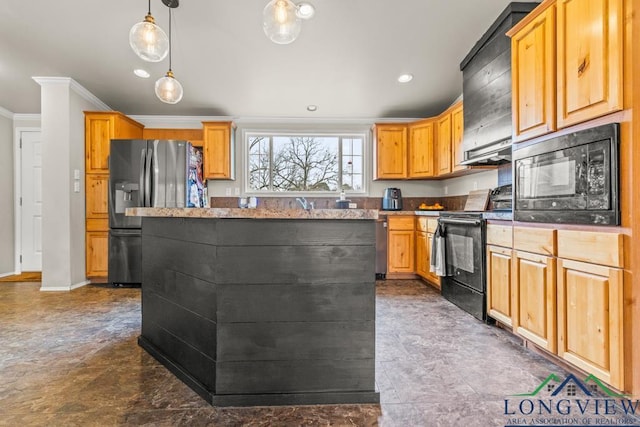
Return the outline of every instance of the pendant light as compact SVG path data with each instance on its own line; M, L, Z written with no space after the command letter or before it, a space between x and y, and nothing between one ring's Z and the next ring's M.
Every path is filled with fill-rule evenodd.
M297 12L297 6L290 0L271 0L265 7L263 11L263 28L265 33L270 40L278 44L288 44L294 41L299 35L301 28L301 20Z
M169 69L165 76L157 80L155 84L155 92L158 98L163 102L170 104L176 104L183 98L183 89L180 83L174 76L171 66L171 37L172 31L171 27L172 15L172 6L169 6L169 63ZM175 7L177 6L177 1Z
M158 62L163 60L167 55L169 48L169 44L167 36L163 30L155 24L155 21L150 11L150 4L151 0L148 1L148 12L143 21L136 24L131 28L129 35L129 43L134 52L142 59L149 62Z

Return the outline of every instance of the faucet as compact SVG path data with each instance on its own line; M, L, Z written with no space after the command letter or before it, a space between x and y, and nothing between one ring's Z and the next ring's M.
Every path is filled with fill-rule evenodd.
M304 210L309 210L314 209L314 203L312 202L308 202L305 197L299 197L295 199L301 206Z

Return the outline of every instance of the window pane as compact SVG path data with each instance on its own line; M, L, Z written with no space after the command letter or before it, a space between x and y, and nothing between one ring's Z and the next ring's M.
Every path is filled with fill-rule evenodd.
M347 155L352 154L352 139L348 138L344 138L343 141L343 146L342 151L343 149L343 155Z
M248 190L253 191L271 191L276 192L299 191L303 192L324 191L337 191L340 187L340 175L344 184L342 188L363 191L362 178L362 166L363 138L317 135L254 135L247 136L249 170L248 175ZM352 174L360 175L354 181ZM340 149L342 149L342 157L340 158Z
M252 190L268 190L270 182L269 169L269 138L263 136L249 137L249 188Z
M274 137L273 176L273 189L281 191L336 191L338 184L338 138L333 138L306 136L294 136L290 137Z
M362 156L363 154L363 139L361 138L354 138L353 140L352 138L353 144L353 154L355 155Z

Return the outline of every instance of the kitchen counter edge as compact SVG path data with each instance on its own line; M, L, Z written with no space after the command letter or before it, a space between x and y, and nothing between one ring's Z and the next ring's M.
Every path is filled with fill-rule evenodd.
M309 219L314 220L329 219L333 220L337 219L354 220L374 220L378 218L378 210L370 209L315 209L311 210L295 209L260 209L222 208L137 208L126 208L126 216L155 217L209 218L263 219Z

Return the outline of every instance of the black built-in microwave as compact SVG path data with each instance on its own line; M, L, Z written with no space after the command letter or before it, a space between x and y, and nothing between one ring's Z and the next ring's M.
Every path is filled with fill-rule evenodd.
M581 224L620 225L619 188L619 124L613 123L550 138L521 148L514 147L513 155L514 171L514 220L532 222Z

